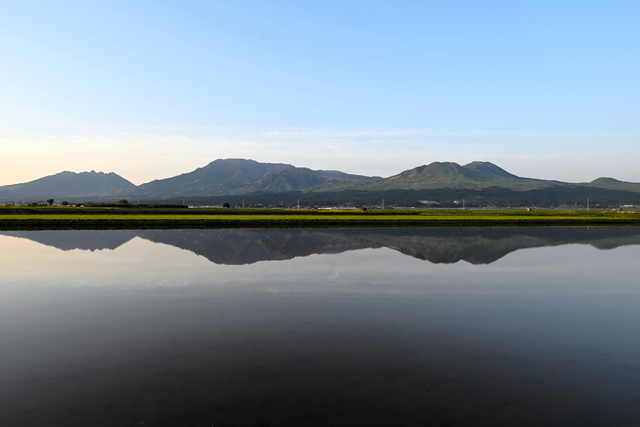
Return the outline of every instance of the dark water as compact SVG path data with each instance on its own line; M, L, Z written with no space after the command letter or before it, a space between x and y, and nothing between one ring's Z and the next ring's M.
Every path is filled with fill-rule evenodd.
M497 229L68 231L32 232L0 232L0 426L335 426L493 425L640 426L640 228Z

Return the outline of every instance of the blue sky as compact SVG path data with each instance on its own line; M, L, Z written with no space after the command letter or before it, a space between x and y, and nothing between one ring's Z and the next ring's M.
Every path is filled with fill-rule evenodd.
M433 161L491 161L520 176L586 182L603 175L640 182L640 2L536 1L419 2L331 1L306 2L70 1L0 1L0 185L26 181L64 170L112 170L138 184L192 170L217 158L237 157L383 176Z

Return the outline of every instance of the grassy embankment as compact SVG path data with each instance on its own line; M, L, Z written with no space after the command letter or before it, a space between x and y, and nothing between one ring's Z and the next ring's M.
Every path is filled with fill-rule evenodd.
M274 228L385 227L518 226L588 226L611 225L640 225L640 212L528 211L415 210L399 211L394 210L354 211L271 210L263 209L175 209L113 208L58 208L54 207L30 208L2 207L0 211L0 230L71 229L159 229L182 228Z

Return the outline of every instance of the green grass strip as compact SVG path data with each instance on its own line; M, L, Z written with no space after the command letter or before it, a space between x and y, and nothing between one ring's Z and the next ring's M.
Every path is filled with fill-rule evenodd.
M105 229L153 229L276 228L379 227L475 227L516 226L591 226L614 225L640 225L640 214L633 212L568 212L546 211L526 212L498 211L431 211L415 213L379 213L375 215L357 212L335 214L327 213L302 213L266 214L262 211L242 214L235 213L193 214L120 212L116 214L106 213L33 213L0 215L0 229L6 230Z

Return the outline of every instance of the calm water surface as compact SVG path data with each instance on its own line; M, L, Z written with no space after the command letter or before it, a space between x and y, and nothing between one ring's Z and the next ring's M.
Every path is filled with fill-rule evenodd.
M640 227L606 228L382 229L334 230L193 230L0 232L0 426L350 426L479 425L640 426Z

